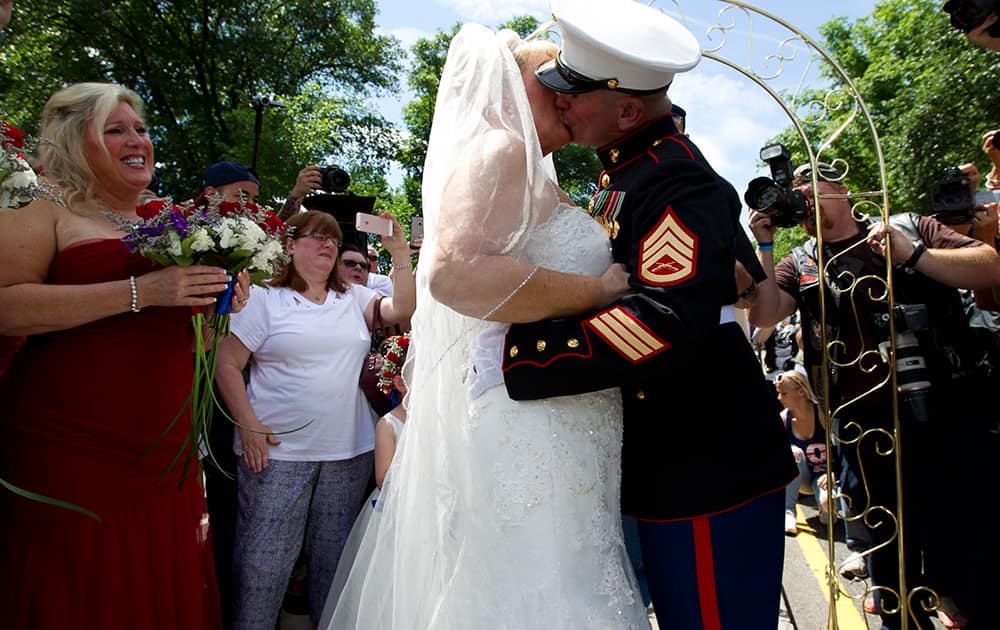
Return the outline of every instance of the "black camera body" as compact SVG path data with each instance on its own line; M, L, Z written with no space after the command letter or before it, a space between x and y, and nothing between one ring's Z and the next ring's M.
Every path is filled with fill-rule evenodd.
M930 199L932 216L946 223L964 222L973 216L977 205L975 194L968 177L957 167L949 167L944 170L941 178L932 183L930 190Z
M997 203L1000 199L997 191L977 192L973 189L971 180L956 167L949 167L944 170L942 178L932 183L930 191L930 197L932 216L936 219L948 225L954 225L968 222L975 216L976 212L983 208L986 204ZM1000 135L996 133L995 138Z
M800 224L809 213L804 194L790 187L793 177L793 172L789 151L784 145L776 144L763 147L760 152L760 158L769 165L772 177L758 177L750 182L743 198L749 207L769 215L775 227L792 227Z
M978 27L992 14L1000 14L1000 0L950 0L943 5L943 10L949 14L951 25L964 33L968 33ZM1000 37L1000 21L989 28L987 32L993 37Z
M322 177L321 188L324 192L331 193L338 193L346 191L350 184L350 177L348 173L337 166L330 165L320 168L320 172Z

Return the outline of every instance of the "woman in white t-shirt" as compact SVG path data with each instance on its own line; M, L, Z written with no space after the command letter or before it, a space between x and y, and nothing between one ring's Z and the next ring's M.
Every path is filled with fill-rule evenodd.
M361 506L373 468L375 415L357 384L368 348L376 293L366 287L345 282L338 271L342 232L333 216L312 210L290 218L286 246L292 261L266 288L254 287L246 308L232 317L232 335L221 342L216 382L238 428L233 450L241 460L236 473L239 499L233 566L235 585L234 628L272 630L279 613L285 588L304 540L308 535L310 610L313 623L318 622L343 545ZM407 242L396 220L392 217L394 237L383 237L383 244L393 257L393 297L382 300L381 317L387 326L408 318L415 308L415 289ZM244 386L242 371L252 356L249 385Z

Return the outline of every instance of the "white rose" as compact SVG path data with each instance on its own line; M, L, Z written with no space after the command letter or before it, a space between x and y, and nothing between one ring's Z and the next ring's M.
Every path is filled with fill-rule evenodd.
M255 223L249 220L243 219L241 223L242 230L239 239L239 249L243 249L251 251L258 249L260 245L267 237L266 233Z
M205 228L198 228L193 234L193 239L191 242L191 251L200 252L208 251L214 248L214 242Z
M219 232L219 244L221 248L228 249L235 248L238 244L238 225L232 218L226 217L221 220L221 226Z
M15 171L3 180L2 185L3 189L11 190L24 189L33 186L37 184L37 179L34 172L29 169L25 171Z
M182 248L180 236L175 232L172 231L167 234L170 242L167 251L170 255L178 256L182 255Z
M277 261L283 253L283 249L280 243L276 240L271 240L267 242L262 250L252 257L250 268L269 273L272 271Z

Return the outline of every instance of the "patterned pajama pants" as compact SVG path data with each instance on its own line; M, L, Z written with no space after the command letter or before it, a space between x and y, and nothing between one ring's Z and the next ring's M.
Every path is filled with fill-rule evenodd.
M237 473L239 508L236 527L233 571L235 581L234 626L235 630L274 630L287 584L304 541L309 551L308 575L310 614L313 624L318 622L346 539L359 512L373 467L373 452L368 452L348 460L316 462L281 461L271 460L261 473L255 475L240 460Z

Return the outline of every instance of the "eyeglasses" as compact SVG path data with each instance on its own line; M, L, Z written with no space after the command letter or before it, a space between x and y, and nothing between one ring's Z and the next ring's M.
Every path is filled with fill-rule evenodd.
M374 261L372 262L378 261L379 257L378 255L369 254L367 257L370 261Z
M366 271L370 270L370 266L367 262L348 259L342 259L341 262L346 268L352 269L356 267L360 267Z
M310 232L301 235L297 238L309 238L321 243L325 243L327 242L338 248L342 247L342 241L337 239L335 236L314 232Z

